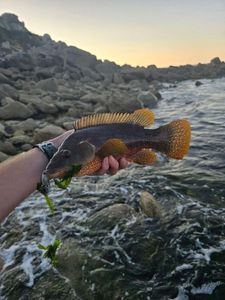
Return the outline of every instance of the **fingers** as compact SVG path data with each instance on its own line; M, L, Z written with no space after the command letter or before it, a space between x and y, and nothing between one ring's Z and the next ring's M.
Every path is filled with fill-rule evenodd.
M114 157L110 155L108 158L109 162L109 172L112 176L113 175L119 170L119 163Z
M102 162L102 166L100 170L95 174L99 175L104 175L109 169L109 161L108 157L105 157Z
M101 169L96 173L99 175L105 175L103 174L108 173L112 175L118 173L116 172L120 169L126 168L128 165L128 161L124 158L119 159L121 160L117 160L112 156L108 156L110 157L105 157L102 162L102 166Z

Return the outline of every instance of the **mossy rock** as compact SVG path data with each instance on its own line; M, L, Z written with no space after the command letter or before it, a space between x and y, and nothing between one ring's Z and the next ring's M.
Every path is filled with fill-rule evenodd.
M155 198L150 193L146 192L142 192L140 196L140 207L143 213L149 217L154 218L160 218L162 215L162 208L161 206Z
M134 209L130 206L126 204L114 204L99 211L92 216L91 216L87 222L87 226L91 229L96 230L109 230L113 229L116 225L123 224L132 219L132 218L137 216L137 214Z

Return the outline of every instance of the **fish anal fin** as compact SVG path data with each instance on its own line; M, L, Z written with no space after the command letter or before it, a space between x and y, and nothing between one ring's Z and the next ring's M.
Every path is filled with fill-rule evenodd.
M98 152L97 152L100 157L105 157L111 155L112 155L115 157L122 156L128 153L129 151L128 147L126 145L121 139L116 139L110 139L105 142L102 146Z
M102 160L99 157L95 156L95 158L91 161L84 165L76 175L77 176L85 176L94 174L94 173L100 169L102 164Z
M157 157L155 153L149 149L146 149L144 148L142 149L136 153L132 155L127 157L128 160L141 165L151 165L156 161Z

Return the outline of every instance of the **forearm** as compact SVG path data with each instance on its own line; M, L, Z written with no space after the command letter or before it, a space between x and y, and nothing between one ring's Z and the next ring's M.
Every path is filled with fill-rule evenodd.
M21 202L37 188L37 183L40 182L42 172L45 168L48 162L47 158L39 149L35 148L31 150L20 154L11 159L4 162L0 164L0 222Z

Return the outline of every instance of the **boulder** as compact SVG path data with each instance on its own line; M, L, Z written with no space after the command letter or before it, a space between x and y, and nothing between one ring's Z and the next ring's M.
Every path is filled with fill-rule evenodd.
M201 86L203 83L200 81L196 81L195 84L196 87Z
M4 74L0 73L0 83L11 84L12 84L12 81L5 76Z
M219 57L217 57L213 58L210 62L210 64L216 65L220 65L221 63L221 61Z
M4 95L15 99L18 97L18 92L15 88L8 84L4 84L0 85L0 87L1 93L4 93Z
M8 140L4 141L5 142L0 141L0 151L5 153L9 155L13 155L17 154L17 150L16 147L9 141Z
M28 118L34 114L32 113L34 113L30 107L23 104L8 97L6 97L4 102L5 106L4 104L1 108L0 106L0 119L6 120L13 119L24 119Z
M102 229L108 230L112 229L114 227L119 224L124 223L125 223L136 215L136 213L134 209L130 206L126 204L115 204L110 206L103 209L96 213L88 219L87 224L92 230L104 230Z
M30 143L31 138L29 136L25 135L16 135L12 137L9 139L9 143L10 141L13 145L20 146L20 145Z
M139 100L143 107L145 107L153 108L157 107L158 101L157 97L150 91L143 91L139 93L137 99Z
M153 218L160 217L161 217L162 213L162 208L161 206L154 197L154 196L147 192L142 192L140 196L140 207L143 213L149 217Z
M11 136L5 131L5 126L2 124L0 124L0 138Z
M34 134L33 141L34 144L42 142L50 139L60 135L66 131L61 128L61 127L53 125L48 125L43 128L39 129L36 130Z
M56 92L58 88L58 85L56 79L52 78L47 78L49 79L44 79L39 81L38 83L37 81L36 88L46 91L55 92Z
M104 62L100 61L96 64L95 68L97 71L97 72L105 74L112 74L118 71L120 67L115 63L107 60L102 61Z

